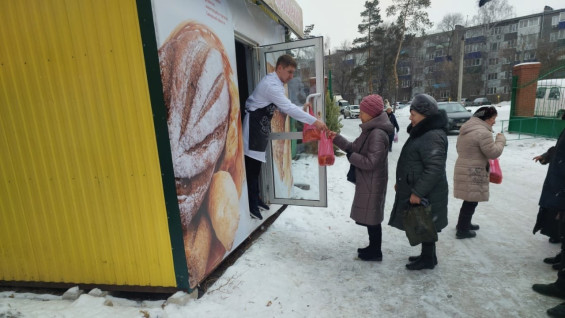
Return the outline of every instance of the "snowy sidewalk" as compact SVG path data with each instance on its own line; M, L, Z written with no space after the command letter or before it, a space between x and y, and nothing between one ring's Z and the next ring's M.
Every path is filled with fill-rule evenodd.
M337 157L334 166L328 168L328 208L288 207L270 227L223 275L201 299L189 302L186 306L168 305L161 309L162 302L137 302L115 299L113 307L105 306L93 297L84 295L74 302L57 299L42 301L41 296L4 292L0 294L0 317L208 317L547 317L545 310L562 302L558 299L539 295L530 288L533 283L555 282L557 273L541 260L556 253L560 246L548 243L547 237L531 233L538 209L537 205L547 168L531 161L533 157L542 153L555 143L554 139L527 139L508 142L501 159L503 181L501 185L491 185L491 201L479 204L473 221L481 226L475 239L455 240L455 226L461 201L452 197L453 168L457 155L455 147L457 135L450 135L447 170L450 187L448 227L440 233L437 245L438 265L434 270L410 271L405 269L408 257L419 254L420 247L411 247L404 233L387 225L394 198L393 186L397 159L407 135L405 128L408 124L407 110L402 109L397 115L401 129L400 138L389 157L389 183L383 229L383 262L365 262L357 259L356 249L369 243L366 228L357 225L348 217L355 187L344 179L349 166L345 156ZM342 120L345 126L342 133L353 139L358 131L359 120ZM508 106L502 106L499 119L506 119Z

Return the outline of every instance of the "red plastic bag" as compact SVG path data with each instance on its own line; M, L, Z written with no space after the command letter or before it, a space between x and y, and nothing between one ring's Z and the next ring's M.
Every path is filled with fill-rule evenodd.
M303 138L302 140L304 143L320 139L320 133L315 127L315 126L305 123L304 122L303 131ZM309 107L309 111L310 115L314 116L313 112L311 107Z
M490 176L489 174L490 181L491 183L500 184L501 184L502 180L502 174L498 158L496 159L489 159L490 171Z
M333 149L333 139L326 136L326 133L320 133L320 139L318 143L318 161L320 166L329 166L333 165L335 161L335 157Z

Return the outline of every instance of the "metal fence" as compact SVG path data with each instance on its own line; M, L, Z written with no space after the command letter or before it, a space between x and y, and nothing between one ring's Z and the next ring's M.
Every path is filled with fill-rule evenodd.
M551 138L556 138L565 127L565 121L559 120L555 120L555 118L533 117L528 118L513 118L509 120L502 120L496 122L500 123L493 127L494 132L500 132L505 134L507 141L544 137Z

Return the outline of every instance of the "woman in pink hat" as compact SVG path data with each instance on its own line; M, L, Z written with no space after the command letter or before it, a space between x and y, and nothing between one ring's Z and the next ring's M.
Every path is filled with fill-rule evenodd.
M360 259L368 261L382 261L382 254L381 250L382 234L381 222L383 218L388 178L388 159L389 139L388 135L394 132L394 128L383 109L384 104L380 95L368 95L360 102L361 135L351 143L342 136L333 132L329 134L334 137L334 144L345 152L349 161L354 168L356 177L355 186L355 192L350 216L357 224L367 227L369 238L369 244L366 248L358 248L358 255Z

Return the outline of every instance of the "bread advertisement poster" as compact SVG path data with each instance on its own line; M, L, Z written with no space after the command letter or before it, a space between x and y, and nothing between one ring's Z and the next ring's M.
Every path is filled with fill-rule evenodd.
M169 0L155 0L153 4L160 67L176 185L177 196L183 231L184 244L189 274L190 287L194 288L202 280L238 245L251 233L247 197L247 188L245 176L241 118L237 82L234 35L228 4L220 0L185 1Z

